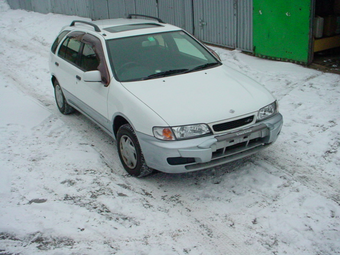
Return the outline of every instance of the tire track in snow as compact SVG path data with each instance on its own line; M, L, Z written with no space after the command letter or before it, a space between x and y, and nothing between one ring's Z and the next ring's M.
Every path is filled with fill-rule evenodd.
M281 170L286 174L290 176L293 180L298 182L309 189L335 202L340 206L340 195L339 180L331 176L326 175L321 173L317 170L317 166L313 166L304 164L301 164L299 160L295 159L287 159L283 162L281 162L281 158L276 157L267 154L264 158L268 161L275 167Z
M185 222L184 231L188 230L190 234L197 243L205 244L209 247L215 247L213 254L267 254L268 251L255 242L248 244L247 237L240 234L237 229L233 229L232 224L226 225L220 217L215 215L210 215L209 201L197 201L192 197L190 192L186 192L181 185L192 186L195 179L189 177L194 177L196 174L189 174L183 182L178 182L178 189L174 187L163 184L159 187L157 183L164 183L163 178L173 179L166 174L160 173L149 177L142 183L133 179L127 180L126 184L134 190L142 195L146 191L149 203L153 207L162 206L162 210L167 212L171 218L176 219L180 222ZM188 189L192 191L195 190L195 185L193 189ZM206 172L211 172L211 170L206 170ZM220 212L217 208L217 212Z

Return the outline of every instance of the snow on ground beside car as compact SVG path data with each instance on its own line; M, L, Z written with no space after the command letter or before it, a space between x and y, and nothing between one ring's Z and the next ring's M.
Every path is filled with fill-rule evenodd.
M5 2L0 0L0 9L0 180L0 253L11 254L340 254L340 176L339 169L340 159L339 146L340 142L339 111L340 76L311 70L294 64L264 60L233 51L216 48L225 64L244 73L263 84L278 98L284 119L284 127L276 144L255 156L220 167L194 173L173 175L158 173L143 179L138 179L128 176L120 165L114 141L96 126L79 114L64 116L59 113L55 105L48 69L48 56L50 46L62 26L79 17L10 10Z

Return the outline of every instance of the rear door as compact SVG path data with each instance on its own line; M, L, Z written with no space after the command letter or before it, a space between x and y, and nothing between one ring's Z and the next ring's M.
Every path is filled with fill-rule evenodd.
M56 67L55 68L55 74L63 90L64 94L70 103L74 104L72 95L75 95L75 87L76 80L75 73L77 73L79 68L78 66L79 60L79 53L81 49L82 45L81 41L79 39L85 34L82 32L73 32L65 38L60 47L58 51L57 56L54 63Z

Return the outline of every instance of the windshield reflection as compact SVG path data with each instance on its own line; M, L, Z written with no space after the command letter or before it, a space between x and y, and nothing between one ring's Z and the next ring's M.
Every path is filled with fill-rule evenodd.
M221 64L215 57L186 33L182 31L169 32L109 40L107 43L112 68L117 80L122 82L152 79L196 71L214 67Z

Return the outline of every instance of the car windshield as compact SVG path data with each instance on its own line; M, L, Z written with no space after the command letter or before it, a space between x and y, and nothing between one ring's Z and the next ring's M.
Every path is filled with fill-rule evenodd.
M221 64L214 56L189 35L182 31L177 31L173 32L161 33L108 40L107 45L111 63L116 79L123 82L152 79L201 70L217 66Z

